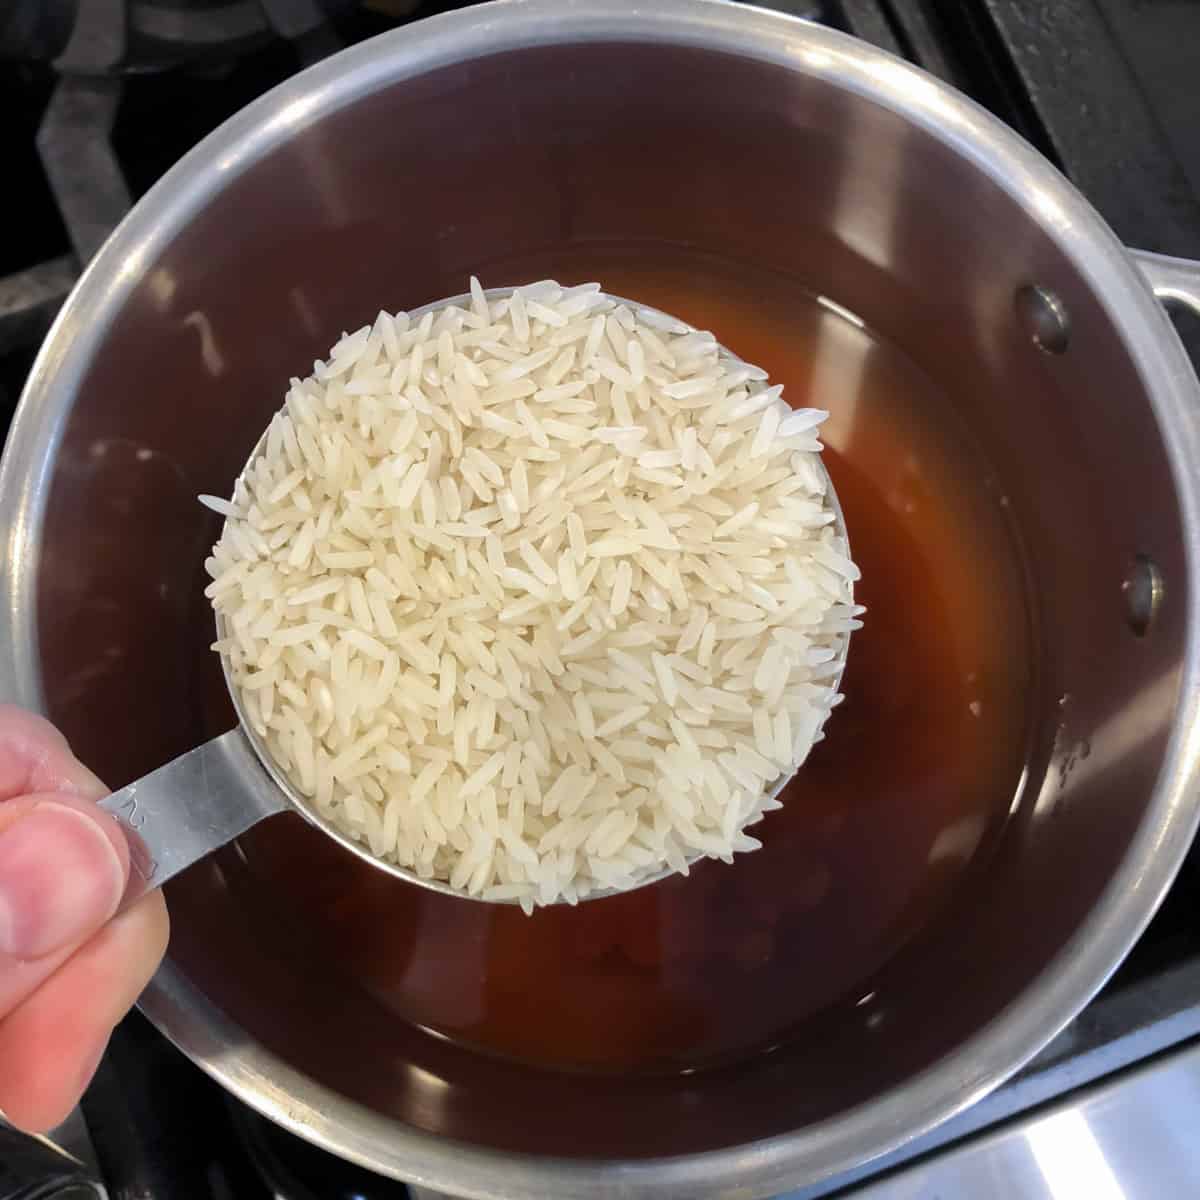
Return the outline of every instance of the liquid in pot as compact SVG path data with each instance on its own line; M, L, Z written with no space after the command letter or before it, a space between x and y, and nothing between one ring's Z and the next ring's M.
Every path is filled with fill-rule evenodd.
M496 1055L559 1068L612 1071L692 1069L769 1048L812 1013L838 1003L874 1005L871 976L945 906L1011 811L1022 768L1030 654L1020 564L998 491L958 422L953 403L910 359L795 281L657 248L653 255L606 249L491 266L480 273L489 286L549 275L571 282L591 279L713 331L733 352L765 368L793 405L829 408L826 461L843 507L854 557L864 572L855 597L868 607L864 628L853 636L843 687L845 698L804 768L784 792L784 807L755 828L763 849L624 896L535 912L458 900L401 883L369 868L294 817L260 825L222 858L227 884L243 892L255 920L303 929L308 960L325 962L403 1021Z

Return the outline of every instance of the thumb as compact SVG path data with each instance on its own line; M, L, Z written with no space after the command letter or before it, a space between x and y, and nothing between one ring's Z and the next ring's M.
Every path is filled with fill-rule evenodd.
M128 847L114 820L86 799L53 793L22 797L3 805L3 820L0 824L0 954L20 960L38 959L81 942L115 914L126 889L129 869Z

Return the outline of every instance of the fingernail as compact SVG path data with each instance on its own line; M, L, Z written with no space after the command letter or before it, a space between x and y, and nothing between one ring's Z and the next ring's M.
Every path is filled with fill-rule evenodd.
M110 790L87 765L80 761L72 752L71 757L73 761L62 783L62 790L92 799L98 799L109 794Z
M86 814L64 805L46 801L0 834L0 951L22 959L38 958L83 939L115 912L126 884L120 858L103 830Z
M111 791L105 784L91 769L75 758L75 771L77 778L74 782L79 793L89 798L97 799L109 795Z

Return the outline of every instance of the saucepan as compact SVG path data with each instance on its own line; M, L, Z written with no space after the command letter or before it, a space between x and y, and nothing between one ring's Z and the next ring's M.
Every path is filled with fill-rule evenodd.
M1200 268L1124 248L1076 190L1030 147L961 95L904 63L837 33L758 9L706 0L516 0L467 8L375 39L305 71L232 118L152 188L86 271L36 360L0 470L5 533L3 677L17 700L45 710L116 788L232 725L202 594L202 562L217 530L193 497L227 489L292 376L376 312L461 293L471 272L492 284L584 277L713 329L739 355L790 362L790 388L831 395L831 470L861 566L868 621L850 658L843 708L755 856L572 910L518 913L427 892L373 872L289 816L277 818L171 881L172 950L141 1004L160 1030L237 1097L306 1138L382 1173L469 1197L768 1196L869 1160L964 1108L1021 1066L1087 1003L1140 935L1189 847L1200 807L1200 388L1161 301L1200 307ZM999 704L1010 758L973 773ZM968 803L982 778L1004 778L1003 804L984 822Z

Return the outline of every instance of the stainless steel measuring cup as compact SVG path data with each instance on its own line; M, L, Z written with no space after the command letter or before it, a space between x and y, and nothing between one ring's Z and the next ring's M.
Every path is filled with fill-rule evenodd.
M482 900L441 880L426 878L409 869L377 857L364 845L330 823L309 799L299 793L253 729L231 676L228 659L221 655L226 684L240 722L235 728L197 747L100 801L100 807L116 816L132 837L135 864L147 887L157 887L204 856L230 842L263 819L287 811L297 812L314 826L371 865L409 883L457 897ZM837 533L848 547L843 513L824 465L818 461ZM412 319L451 306L469 307L469 294L433 302L409 312ZM839 687L849 645L849 633L841 635L830 687ZM667 316L647 306L604 292L605 298L638 311ZM668 866L637 881L627 891L659 881L673 872ZM768 791L776 798L792 776L781 775ZM487 289L488 301L505 298L513 288ZM247 458L247 468L254 462L265 444L265 432ZM734 362L742 361L725 347L718 345L718 354ZM580 899L594 899L613 893L599 888ZM216 634L222 639L224 631L219 617ZM687 857L690 865L703 856L698 853ZM514 900L484 902L514 904Z

